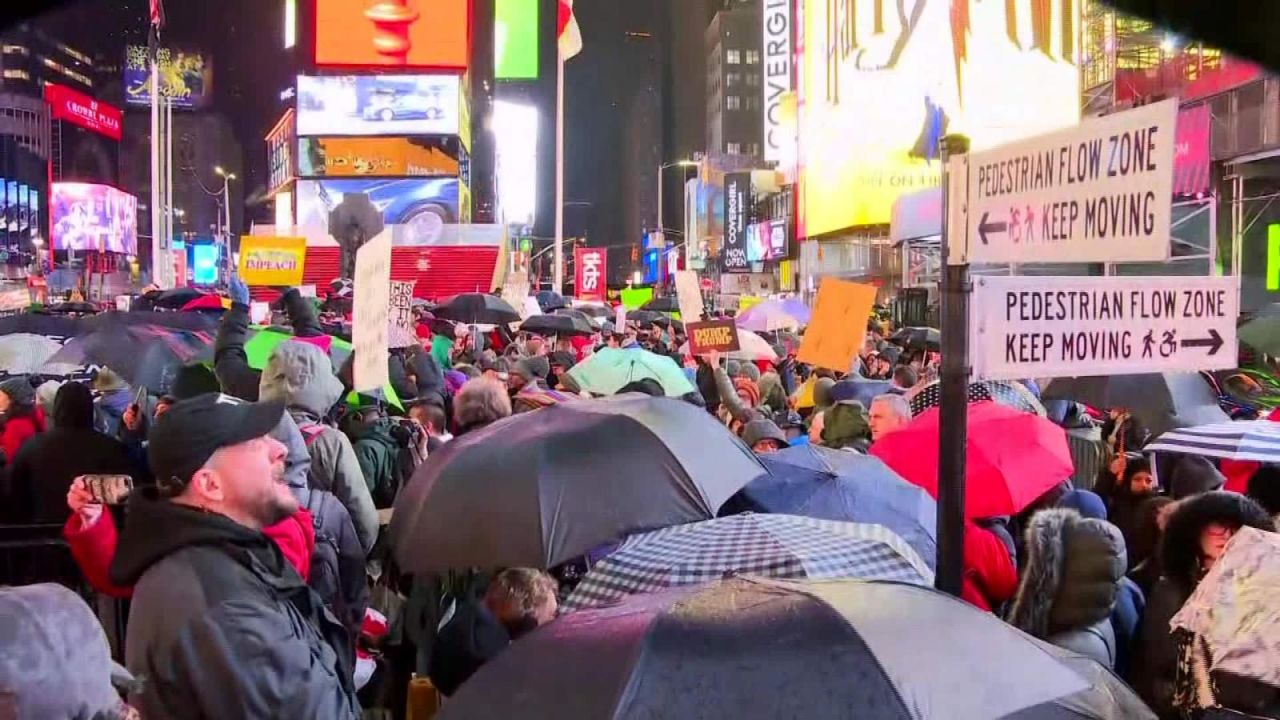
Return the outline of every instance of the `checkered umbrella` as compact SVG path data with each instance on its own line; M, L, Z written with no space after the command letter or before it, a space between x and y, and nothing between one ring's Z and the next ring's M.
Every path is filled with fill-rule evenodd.
M563 605L565 612L612 604L629 595L655 592L669 587L699 584L731 575L747 574L778 578L849 578L894 580L931 586L934 576L925 562L903 539L881 525L828 521L798 516L748 513L671 527L630 537L619 549L594 566Z
M967 394L969 403L992 401L1026 412L1045 417L1046 412L1043 406L1025 386L1016 381L984 381L969 384ZM940 405L941 390L940 381L933 381L912 391L908 398L913 417L917 416L929 409Z

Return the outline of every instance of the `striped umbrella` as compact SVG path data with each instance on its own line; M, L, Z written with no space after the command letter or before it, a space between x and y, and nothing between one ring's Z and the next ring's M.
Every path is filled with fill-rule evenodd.
M1145 447L1145 451L1160 451L1209 457L1268 463L1280 463L1280 423L1268 420L1218 423L1170 430Z
M753 575L778 578L844 578L892 580L932 586L933 573L923 559L902 538L882 525L824 520L792 515L747 513L671 527L630 537L621 547L595 566L565 601L565 612L613 604L629 595L651 593L675 586L700 584L731 575Z

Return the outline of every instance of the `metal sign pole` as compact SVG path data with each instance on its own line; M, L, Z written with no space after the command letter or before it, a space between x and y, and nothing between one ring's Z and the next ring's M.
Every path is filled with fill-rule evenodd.
M938 555L935 588L958 597L962 588L965 514L965 459L967 439L967 389L969 373L968 319L971 288L967 253L967 217L968 173L954 174L948 170L951 158L968 154L970 141L965 136L952 135L942 138L942 187L943 209L942 255L945 266L942 277L942 313L941 332L942 352L940 409L939 469L936 518ZM963 222L952 223L953 214L966 218ZM956 195L966 199L956 208Z

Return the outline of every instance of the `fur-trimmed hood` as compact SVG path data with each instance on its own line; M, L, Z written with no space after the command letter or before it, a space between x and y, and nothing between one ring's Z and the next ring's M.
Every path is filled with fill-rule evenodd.
M1126 567L1124 539L1118 529L1106 521L1081 517L1079 513L1070 509L1049 509L1035 513L1026 529L1027 563L1008 619L1011 624L1036 637L1046 639L1052 635L1085 627L1108 618L1116 601L1119 580L1123 577Z
M1163 574L1176 584L1184 595L1189 595L1198 583L1201 576L1199 554L1201 532L1208 525L1215 522L1233 528L1247 526L1274 533L1276 529L1274 521L1261 506L1246 496L1231 492L1215 491L1198 495L1181 501L1168 520L1160 550Z

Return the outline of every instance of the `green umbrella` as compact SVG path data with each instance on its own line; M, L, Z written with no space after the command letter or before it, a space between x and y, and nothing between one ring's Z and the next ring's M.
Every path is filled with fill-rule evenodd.
M604 348L569 370L569 374L582 390L598 395L611 395L629 383L646 378L653 379L661 385L668 396L678 397L696 390L681 368L670 358L639 349L624 349Z
M279 344L295 337L291 334L272 328L256 326L250 329L249 337L244 346L249 366L258 370L265 368L272 353ZM330 358L335 368L341 368L353 351L351 343L334 336L327 336L328 340ZM403 409L402 403L389 383L384 385L381 391L383 400L398 408ZM351 393L348 397L348 403L354 405L358 402L356 393ZM212 364L211 349L208 364Z

